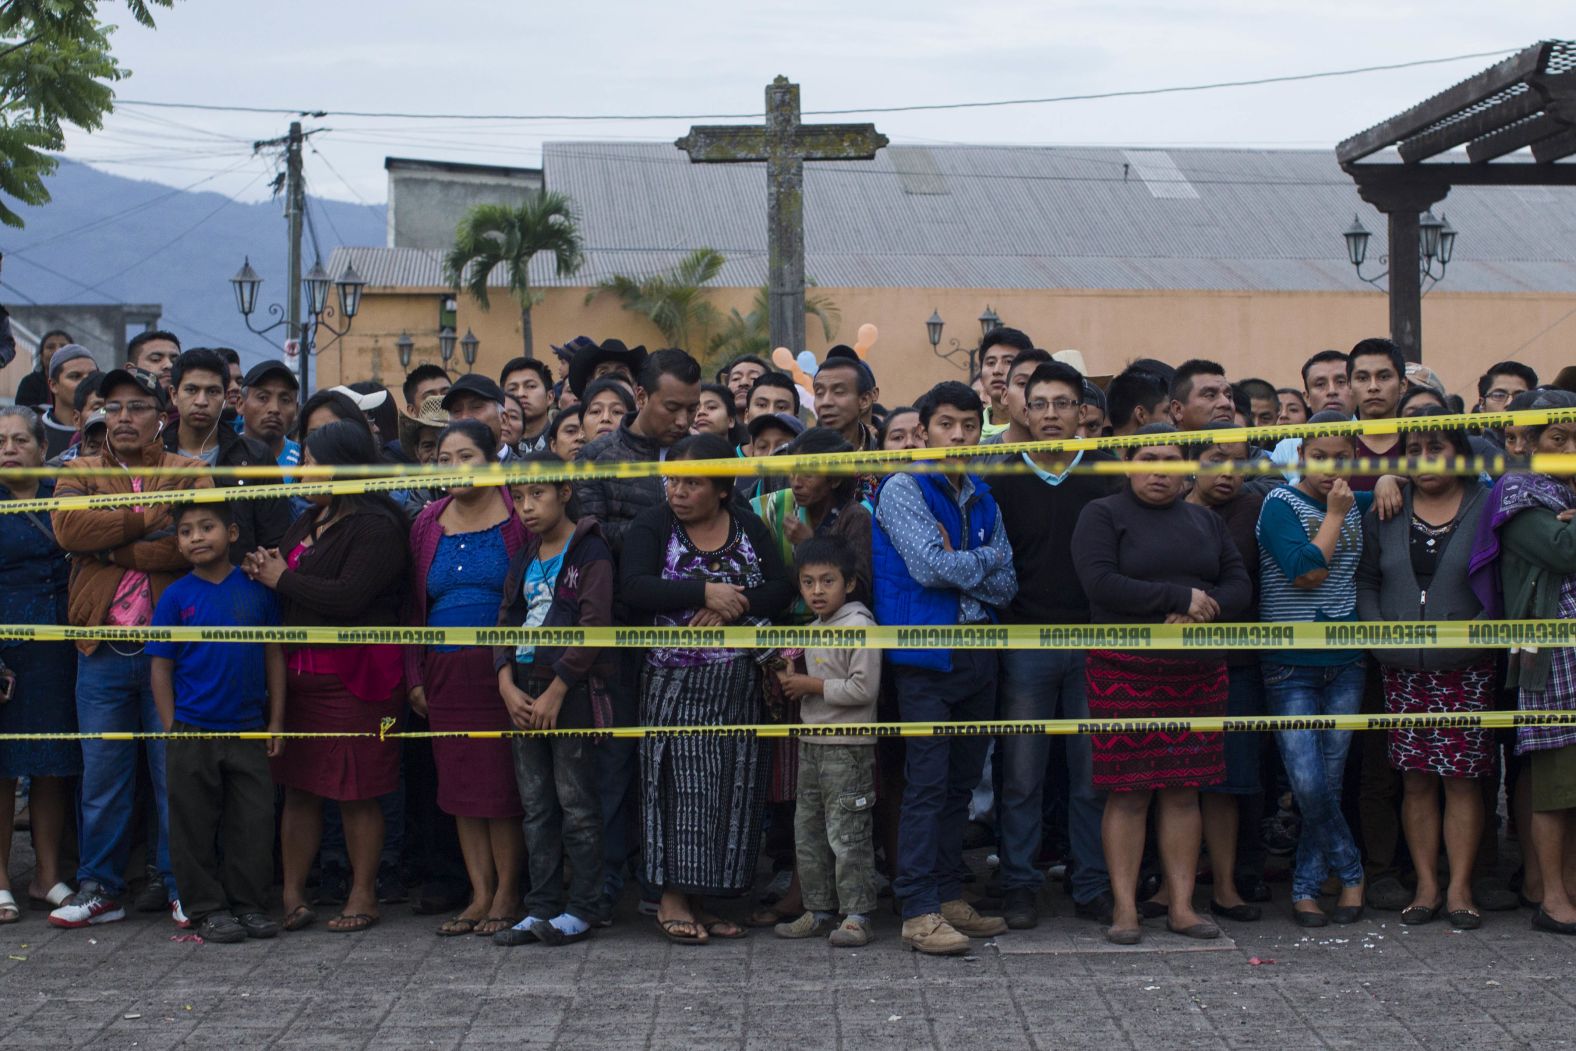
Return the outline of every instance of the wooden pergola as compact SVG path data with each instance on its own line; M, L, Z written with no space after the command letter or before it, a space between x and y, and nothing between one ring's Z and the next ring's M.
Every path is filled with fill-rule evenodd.
M1547 40L1531 46L1484 71L1340 143L1335 150L1340 165L1354 179L1360 196L1388 217L1390 335L1411 361L1421 360L1420 214L1445 198L1453 186L1576 185L1576 163L1558 163L1576 154L1576 41Z

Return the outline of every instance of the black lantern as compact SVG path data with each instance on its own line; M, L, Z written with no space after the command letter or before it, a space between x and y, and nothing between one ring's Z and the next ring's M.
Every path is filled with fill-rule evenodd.
M251 266L247 256L240 271L230 279L234 289L239 310L243 316L248 316L254 311L261 282L261 278Z
M453 328L446 326L439 331L439 340L440 356L446 367L452 358L455 348L456 334Z
M1444 225L1429 209L1419 220L1420 247L1424 260L1431 260L1439 256L1440 246L1440 236Z
M981 326L982 338L987 336L997 328L1001 327L1001 320L991 307L987 306L985 310L978 319Z
M479 341L468 326L466 334L460 341L462 355L468 370L474 366L478 354Z
M1439 259L1442 265L1446 265L1452 260L1454 243L1456 239L1457 232L1448 222L1448 218L1441 214L1441 228L1439 232Z
M335 281L341 315L348 320L355 317L358 311L363 289L366 282L348 261L346 267Z
M932 348L938 347L941 339L944 323L938 311L934 311L926 323L928 338Z
M1346 242L1349 260L1354 267L1359 267L1364 263L1371 235L1355 214L1353 224L1344 232L1343 236Z
M402 369L408 370L412 359L414 343L408 332L402 330L395 343Z
M320 261L315 263L302 280L303 286L307 295L308 313L314 317L320 316L324 311L327 304L328 288L331 282Z

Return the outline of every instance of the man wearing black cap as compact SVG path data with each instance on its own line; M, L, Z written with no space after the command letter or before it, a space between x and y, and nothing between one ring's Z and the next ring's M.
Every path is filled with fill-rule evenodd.
M171 381L178 418L176 426L165 428L162 435L165 450L215 466L230 467L265 465L278 462L270 450L260 442L237 433L222 420L229 374L227 362L215 351L205 348L194 348L181 353L172 366ZM228 503L240 536L230 545L231 561L238 565L244 556L259 548L277 547L292 522L290 503L284 498L234 500ZM220 487L247 485L250 480L231 477L215 479Z
M487 425L498 445L498 458L500 462L508 462L516 457L515 450L502 442L504 393L497 383L485 376L473 373L461 376L443 397L441 407L449 413L451 420L474 419Z
M42 416L46 431L46 458L53 458L66 450L71 444L78 425L74 402L77 387L83 379L97 370L97 366L90 352L80 345L71 344L57 350L51 359L48 383L52 403Z
M277 359L268 359L253 367L243 379L240 411L243 421L243 435L265 447L277 465L292 466L300 463L300 445L286 436L293 426L299 410L299 382L295 374L284 362Z
M60 475L56 497L143 492L147 503L129 508L55 510L51 516L57 543L74 557L69 600L69 622L76 627L147 626L162 590L189 567L180 554L167 503L160 502L159 492L209 487L210 479L179 476L131 477L126 467L194 467L201 463L167 452L161 440L167 401L157 376L136 368L113 369L102 380L107 428L104 454L79 457ZM51 925L78 928L124 919L125 879L135 798L137 741L82 740L83 766L78 891L50 915ZM91 735L119 732L160 732L164 729L152 697L150 659L135 642L111 644L80 639L75 704L80 730ZM173 921L183 922L169 861L163 741L145 741L157 819L157 835L150 830L150 848Z

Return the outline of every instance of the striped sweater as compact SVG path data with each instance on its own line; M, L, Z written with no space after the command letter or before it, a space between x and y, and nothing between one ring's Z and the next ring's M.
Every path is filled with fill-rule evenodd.
M1313 622L1352 621L1357 620L1355 575L1362 551L1362 516L1373 500L1370 493L1357 493L1358 501L1345 517L1333 560L1328 560L1312 542L1326 515L1325 505L1292 486L1284 486L1271 491L1264 500L1257 527L1260 567L1260 619L1266 622ZM1267 663L1332 666L1347 663L1360 657L1360 651L1338 650L1271 651L1264 657ZM1328 570L1328 577L1316 588L1297 588L1292 581L1318 568Z

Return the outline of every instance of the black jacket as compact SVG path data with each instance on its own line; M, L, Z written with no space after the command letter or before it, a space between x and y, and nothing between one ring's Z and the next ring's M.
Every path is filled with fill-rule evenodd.
M581 515L596 519L601 525L606 539L616 557L621 557L625 533L631 521L644 510L664 504L664 490L661 478L653 476L642 478L587 479L577 483L576 489ZM628 414L618 429L593 440L580 450L577 460L589 462L621 462L658 461L662 450L656 442L634 433L630 428L635 414Z
M259 547L278 547L291 524L293 516L289 500L284 498L238 499L226 501L239 532L239 538L230 548L231 563L239 564L244 556ZM273 466L276 462L272 454L260 443L237 433L222 420L216 431L219 447L215 466L231 467L246 466ZM231 478L214 478L215 487L236 487L248 484L273 484L272 480ZM164 430L163 443L167 451L180 453L178 429L171 425Z

